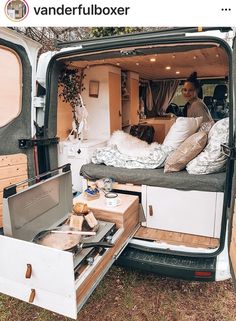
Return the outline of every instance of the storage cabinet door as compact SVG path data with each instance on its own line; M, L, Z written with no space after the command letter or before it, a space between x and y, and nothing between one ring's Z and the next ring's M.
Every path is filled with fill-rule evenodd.
M216 198L217 193L211 192L187 191L183 191L154 187L147 187L147 226L151 228L156 228L166 230L213 237L214 235L215 214Z
M110 134L111 134L116 130L118 130L122 128L122 124L121 103L121 90L120 79L120 75L112 72L109 72L109 103L110 123Z
M134 78L132 78L130 79L131 95L132 95L131 97L130 116L130 123L131 125L138 124L139 122L139 80Z

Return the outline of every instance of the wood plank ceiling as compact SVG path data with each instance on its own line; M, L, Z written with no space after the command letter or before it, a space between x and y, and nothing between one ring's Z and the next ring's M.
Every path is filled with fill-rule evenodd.
M99 54L99 59L96 59L96 54L93 61L90 54L88 61L85 57L81 58L75 57L76 61L71 58L71 65L76 67L87 68L97 65L101 65L103 64L117 66L123 70L127 70L137 72L140 78L148 80L179 79L184 79L190 75L193 71L197 71L199 78L224 78L228 76L229 68L228 57L224 49L216 45L204 48L188 50L182 49L175 47L173 47L171 52L157 53L152 49L153 53L135 55L131 56L121 56L117 57L117 50L115 59L111 57L102 59L102 53ZM83 61L77 60L78 59L83 59Z

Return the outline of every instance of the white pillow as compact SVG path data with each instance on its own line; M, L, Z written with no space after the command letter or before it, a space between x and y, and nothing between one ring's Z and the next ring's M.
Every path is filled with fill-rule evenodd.
M229 118L225 118L216 122L209 132L208 137L208 141L207 145L203 151L195 158L188 163L186 168L189 174L208 174L216 172L224 171L227 158L222 152L221 149L221 144L228 143L229 133Z
M194 118L190 117L178 117L175 122L170 129L163 143L164 146L167 146L172 148L175 149L184 141L190 136L196 132L202 123L203 118L202 116Z

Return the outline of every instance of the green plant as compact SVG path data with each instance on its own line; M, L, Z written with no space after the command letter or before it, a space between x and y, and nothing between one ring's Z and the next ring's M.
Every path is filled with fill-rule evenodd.
M84 69L72 68L65 66L61 71L60 75L59 76L59 87L61 87L61 90L59 94L60 99L61 97L63 102L69 103L72 109L72 113L74 125L72 129L72 133L76 139L77 137L78 139L79 125L78 109L82 107L83 105L81 94L82 92L85 88L83 84L84 76L85 78Z

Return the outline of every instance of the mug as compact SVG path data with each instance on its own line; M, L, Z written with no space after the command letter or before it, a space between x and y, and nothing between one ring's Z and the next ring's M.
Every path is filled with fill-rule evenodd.
M106 193L105 196L105 202L107 207L115 207L119 205L121 204L119 203L121 203L117 193L109 192L110 193Z

